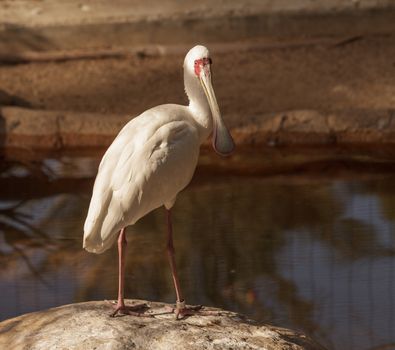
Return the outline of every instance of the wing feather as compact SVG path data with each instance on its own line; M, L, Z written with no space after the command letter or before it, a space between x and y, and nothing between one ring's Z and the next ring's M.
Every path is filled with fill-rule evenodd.
M184 188L190 181L197 163L199 148L199 142L197 130L190 122L175 120L152 122L152 116L149 123L144 119L134 123L137 118L128 123L116 138L103 157L95 183L92 198L84 228L84 247L89 251L100 253L109 248L117 237L118 232L121 228L134 223L144 215L167 202L171 202L178 192Z

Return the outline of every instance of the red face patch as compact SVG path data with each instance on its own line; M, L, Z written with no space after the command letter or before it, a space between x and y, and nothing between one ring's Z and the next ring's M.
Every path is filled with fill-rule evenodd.
M212 63L212 62L211 58L201 58L203 59L199 59L195 60L194 65L194 69L196 76L200 76L201 69L206 65L211 65Z

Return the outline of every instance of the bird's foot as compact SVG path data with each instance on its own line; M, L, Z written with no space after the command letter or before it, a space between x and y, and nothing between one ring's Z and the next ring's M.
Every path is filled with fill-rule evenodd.
M203 306L202 305L192 306L186 306L185 300L181 301L176 301L176 305L172 310L172 312L175 313L175 318L176 320L180 320L186 318L186 317L198 314L201 310Z
M144 303L131 306L127 306L122 302L111 302L112 306L113 306L114 310L110 315L110 317L115 317L119 314L120 315L130 315L140 317L153 317L150 315L144 313L149 309L148 304Z
M194 306L187 306L184 301L180 301L182 302L177 301L175 307L171 307L169 311L169 313L174 313L175 315L176 320L181 320L190 316L196 315L201 316L223 316L224 312L220 310L204 310L204 306L200 305Z

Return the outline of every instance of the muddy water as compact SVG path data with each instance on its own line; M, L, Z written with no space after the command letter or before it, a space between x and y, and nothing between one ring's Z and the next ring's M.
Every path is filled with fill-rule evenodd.
M395 343L395 199L394 174L350 174L333 177L319 175L265 176L210 174L199 171L190 187L180 194L174 209L175 245L182 287L188 303L212 305L240 312L261 321L302 330L315 337L331 349L369 349ZM102 255L89 254L81 249L82 228L90 198L93 177L97 168L97 158L49 159L27 167L19 162L2 164L0 214L0 320L21 314L63 304L87 300L114 299L117 293L117 253L115 247ZM175 298L165 251L165 235L164 212L159 208L128 229L126 297L174 302Z

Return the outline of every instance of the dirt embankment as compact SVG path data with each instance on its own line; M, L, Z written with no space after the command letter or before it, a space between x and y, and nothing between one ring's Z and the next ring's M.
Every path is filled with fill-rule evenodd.
M230 1L225 8L193 7L191 11L157 11L158 18L148 16L143 7L132 16L126 5L125 11L115 11L113 17L106 15L104 3L98 2L97 8L83 4L73 10L79 13L74 22L67 21L60 10L41 1L33 8L25 7L24 12L7 0L9 18L0 17L6 24L0 31L0 58L5 59L0 67L0 147L65 148L108 145L124 123L148 108L163 103L188 103L183 90L182 65L184 56L189 47L197 43L207 44L212 53L214 85L222 113L238 144L249 146L306 145L362 144L392 144L395 140L395 23L389 20L394 9L389 4L361 1L345 6L345 2L332 1L329 8L311 7L308 2L298 1L295 8L271 8L261 2L250 1L250 7L242 7ZM162 31L160 36L139 37L148 28ZM83 24L86 45L74 34ZM140 23L131 33L116 26ZM109 34L92 30L98 24L105 27ZM50 23L45 21L54 10L57 14ZM28 36L40 30L41 36ZM132 42L127 43L128 32Z
M233 132L237 143L242 145L267 144L272 145L297 144L370 143L391 143L395 141L395 126L393 118L395 111L395 35L359 37L349 43L334 39L304 45L301 39L298 45L277 47L255 43L257 48L222 50L213 44L213 68L215 89L223 115ZM15 146L23 142L26 146L51 147L97 146L109 143L125 122L148 108L159 104L171 102L185 104L187 100L183 90L182 68L183 54L163 55L165 56L75 60L60 62L0 66L0 85L3 92L3 105L18 105L24 108L2 107L3 146Z

